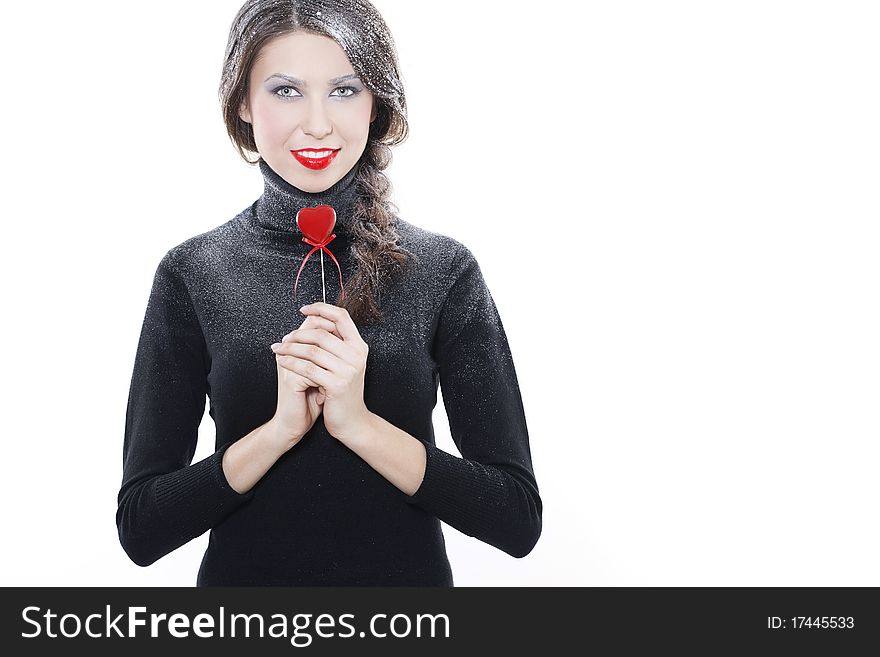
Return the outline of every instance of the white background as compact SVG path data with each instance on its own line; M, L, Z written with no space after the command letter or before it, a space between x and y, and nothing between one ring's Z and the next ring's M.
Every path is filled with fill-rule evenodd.
M398 44L410 111L411 137L396 152L389 174L403 218L465 242L477 256L507 330L521 386L544 511L543 537L528 558L518 560L444 525L456 585L880 585L877 470L880 381L878 178L880 171L879 13L872 2L533 2L450 0L440 3L376 0ZM223 129L216 92L228 30L241 1L18 3L4 17L3 66L3 352L2 585L194 585L207 533L145 569L130 563L117 540L115 521L127 396L137 341L155 267L168 248L229 220L262 193L262 177L238 159ZM457 455L441 403L435 414L438 445ZM213 422L205 415L196 461L213 452Z

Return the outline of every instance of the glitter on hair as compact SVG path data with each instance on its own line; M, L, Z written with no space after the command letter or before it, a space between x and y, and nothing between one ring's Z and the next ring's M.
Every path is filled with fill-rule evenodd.
M390 200L392 185L384 173L392 159L391 147L403 142L408 134L406 102L395 45L387 25L375 7L367 0L247 0L241 7L231 25L219 88L219 96L227 133L243 159L250 164L260 163L249 160L246 153L258 153L252 126L240 119L239 110L248 100L250 72L263 46L278 37L300 31L326 36L333 39L343 50L360 79L376 98L377 116L370 126L367 146L361 158L357 183L358 193L354 208L351 256L360 265L346 289L345 299L337 298L334 303L346 308L353 318L366 321L382 319L377 302L382 284L392 284L392 278L410 264L411 255L400 245L396 225L396 207Z

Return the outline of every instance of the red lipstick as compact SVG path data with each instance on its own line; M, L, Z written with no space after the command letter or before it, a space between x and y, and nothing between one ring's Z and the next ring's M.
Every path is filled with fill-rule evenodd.
M317 170L323 169L329 166L336 156L340 149L317 148L319 149L302 149L290 151L293 156L304 166L310 169ZM328 151L332 151L329 155L320 158L308 157L304 153L322 153Z

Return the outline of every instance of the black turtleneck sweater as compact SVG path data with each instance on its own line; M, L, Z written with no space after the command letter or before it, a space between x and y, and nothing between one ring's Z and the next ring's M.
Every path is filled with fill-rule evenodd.
M123 472L116 517L121 546L136 565L147 566L210 529L209 543L197 578L197 586L328 585L453 586L440 520L517 558L530 552L541 534L542 505L532 466L526 422L512 356L499 314L472 252L457 240L419 228L396 216L399 243L417 257L402 274L385 285L378 301L384 320L357 328L370 347L365 376L365 405L371 411L423 442L428 457L424 479L413 497L403 493L326 430L321 416L300 442L280 458L251 490L241 495L229 485L221 465L227 447L273 417L277 401L276 359L269 346L305 321L298 307L322 299L320 253L315 252L302 270L294 303L293 288L297 270L311 247L303 241L294 220L298 209L328 203L337 211L336 237L328 246L340 263L344 284L353 272L350 227L358 166L325 192L306 193L291 185L260 160L265 190L258 200L228 222L169 249L157 266L136 353L124 429ZM432 420L439 382L459 457L435 447ZM204 460L192 463L207 398L216 430L216 451ZM334 303L340 288L337 266L324 255L326 302Z

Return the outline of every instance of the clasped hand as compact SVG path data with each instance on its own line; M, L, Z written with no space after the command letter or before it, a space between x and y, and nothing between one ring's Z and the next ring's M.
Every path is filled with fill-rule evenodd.
M325 426L330 434L342 442L355 438L364 431L370 414L364 403L364 379L369 348L345 308L317 301L300 309L307 317L301 327L284 336L281 343L272 344L279 366L298 374L319 391L318 402L321 406Z

